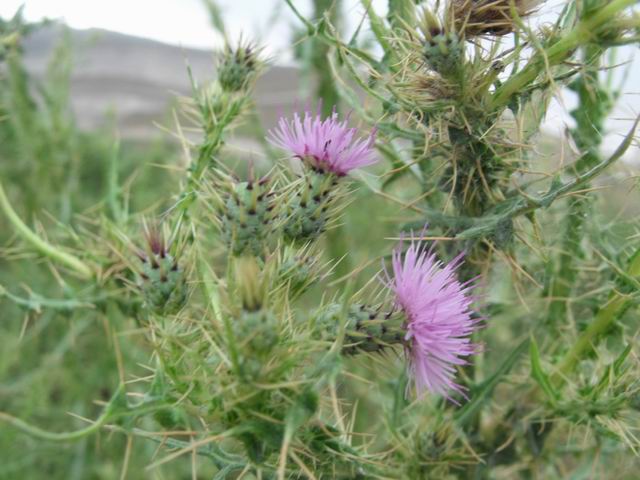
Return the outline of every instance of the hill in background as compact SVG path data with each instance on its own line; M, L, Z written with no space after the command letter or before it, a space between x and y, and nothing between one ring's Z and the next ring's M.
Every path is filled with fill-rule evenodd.
M73 48L73 69L71 79L71 103L80 128L90 130L100 126L104 121L106 112L114 112L120 135L125 138L142 139L157 135L159 131L154 122L166 121L167 114L177 95L189 95L191 88L187 70L189 64L196 79L202 82L211 77L215 70L215 58L213 52L168 45L155 41L103 30L91 29L87 30L68 30ZM272 125L281 110L287 111L293 107L298 87L298 74L295 68L272 66L258 81L255 98L262 119L268 125ZM37 30L26 38L24 59L27 70L37 80L43 79L54 50L61 40L65 28L59 25L53 25Z
M186 65L191 67L196 79L202 83L213 75L216 62L212 51L181 47L156 41L98 29L80 30L67 29L57 23L36 31L25 40L25 63L30 74L37 80L43 78L55 47L62 39L63 32L68 31L74 48L74 66L71 79L71 103L80 128L90 130L102 125L108 112L114 112L120 137L132 139L148 139L161 134L154 122L168 124L168 114L177 96L190 94L190 83ZM271 129L279 113L292 111L296 105L307 101L298 99L300 92L300 76L297 68L272 65L259 79L254 98L264 126ZM629 81L625 90L607 124L607 132L603 146L605 151L614 151L622 135L626 134L640 107L640 95L633 91L636 83ZM541 130L542 134L539 140L542 144L553 145L554 151L565 141L564 129L574 122L567 113L575 104L575 95L565 89L549 110ZM628 66L630 80L640 78L640 62L631 60ZM635 166L638 162L638 148L633 148L624 156L627 164ZM621 49L621 57L633 57L629 49ZM625 74L623 67L615 76L621 81ZM565 150L571 151L570 145L565 144Z

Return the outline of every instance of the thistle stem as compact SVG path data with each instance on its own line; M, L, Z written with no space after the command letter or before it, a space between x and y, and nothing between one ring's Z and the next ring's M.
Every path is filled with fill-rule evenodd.
M522 70L507 80L494 94L490 106L491 110L498 110L508 103L514 95L521 91L530 83L536 79L545 65L556 65L568 58L575 49L584 44L597 35L597 31L613 17L626 8L635 4L637 0L613 0L607 5L600 9L591 16L579 22L569 33L545 50L536 53Z
M1 183L0 184L0 208L5 214L19 235L40 253L70 268L83 278L87 279L93 276L92 269L80 259L73 255L63 251L59 248L52 245L42 239L25 224L15 211L5 193Z
M579 149L585 153L575 165L576 171L583 171L585 167L591 168L602 161L599 151L605 122L615 103L608 100L615 95L599 77L599 71L604 51L599 45L589 44L584 49L585 69L570 86L578 95L580 101L578 107L571 112L577 126L571 130L571 135ZM588 196L577 196L569 198L565 233L561 251L558 261L559 267L552 283L550 293L551 300L546 321L552 326L565 316L568 306L567 301L571 293L577 275L576 258L581 256L582 227L591 212Z
M103 412L92 424L82 429L71 432L64 432L58 433L50 432L29 424L17 418L0 411L0 420L5 422L17 429L33 437L44 440L55 441L69 441L76 440L96 432L110 420L113 416L116 403L122 397L124 387L120 386Z

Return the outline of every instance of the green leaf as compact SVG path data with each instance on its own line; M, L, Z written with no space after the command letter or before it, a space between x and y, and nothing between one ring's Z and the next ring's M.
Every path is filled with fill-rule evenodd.
M456 411L455 418L458 424L463 425L469 422L489 398L493 390L509 372L520 356L525 350L530 339L526 338L514 348L507 358L498 368L493 375L477 386L472 388L470 394L471 400L460 409Z
M389 42L388 39L392 37L392 33L386 26L383 21L376 13L371 4L371 0L360 0L367 14L370 23L371 29L379 43L387 55L394 56L395 51Z
M632 345L630 343L620 354L613 363L608 366L597 384L591 393L591 397L594 399L601 393L616 379L620 377L624 372L623 367L624 363L632 349Z
M226 31L225 27L224 22L220 8L214 0L204 0L205 5L208 11L211 23L214 28L220 33L224 36L226 36Z
M543 370L541 365L539 352L536 341L532 337L530 345L531 377L532 376L542 389L553 405L555 405L559 399L559 395L551 383L548 376Z

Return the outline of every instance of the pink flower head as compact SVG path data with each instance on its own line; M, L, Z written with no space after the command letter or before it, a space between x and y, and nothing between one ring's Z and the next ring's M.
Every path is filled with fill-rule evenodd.
M319 111L314 115L306 108L303 119L295 112L292 122L282 116L279 121L277 129L269 132L267 139L273 145L291 152L304 161L309 161L312 167L321 171L328 171L340 176L344 176L354 169L370 165L376 162L375 153L373 147L375 140L375 128L367 138L354 138L358 129L347 127L347 121L338 121L338 115L334 110L333 114L322 121Z
M456 366L466 364L464 358L478 352L478 345L472 343L470 336L477 329L480 319L476 318L471 308L474 298L469 292L473 287L472 282L462 283L456 279L456 271L462 262L463 254L459 255L447 265L438 260L432 249L426 249L417 242L413 240L403 256L400 246L393 251L392 258L393 278L387 278L388 286L395 294L396 305L403 310L406 317L406 331L407 351L410 363L409 369L418 394L422 394L427 390L450 398L451 391L464 394L464 388L455 383Z

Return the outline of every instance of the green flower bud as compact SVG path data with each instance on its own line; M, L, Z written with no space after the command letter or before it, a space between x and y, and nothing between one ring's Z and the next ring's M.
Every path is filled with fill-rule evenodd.
M263 281L261 268L256 258L252 257L240 257L234 260L235 280L238 296L241 302L242 310L248 312L252 312L260 310L264 305L266 298L266 288L267 282Z
M271 312L265 309L254 311L242 311L233 321L233 331L238 347L238 360L242 377L248 380L255 380L261 378L267 360L278 343L279 337L277 319Z
M218 80L223 90L230 92L237 92L246 89L251 82L262 68L262 63L258 56L258 52L255 47L249 44L244 45L240 44L235 50L227 45L218 66Z
M223 90L218 83L213 82L204 86L199 90L198 97L198 104L205 118L210 118L213 124L237 107L234 106L237 101L231 94Z
M442 32L424 42L424 57L428 64L436 71L445 75L456 71L460 66L463 59L464 49L464 45L456 33L450 32Z
M281 282L287 285L290 298L294 298L305 291L317 278L319 269L316 256L311 255L308 248L304 248L298 249L292 246L286 246L281 249L281 254L279 259L277 276Z
M277 317L269 310L267 303L271 276L275 265L266 264L256 257L243 256L233 259L233 273L234 297L238 299L240 304L231 322L238 353L240 367L243 374L246 378L253 379L259 378L269 356L278 343L279 335L279 326Z
M289 201L287 207L287 217L284 229L285 237L291 241L305 242L315 238L327 229L327 224L334 212L332 208L341 192L338 188L338 177L329 173L311 170L304 173L300 187L295 194Z
M395 316L391 313L385 313L364 305L351 305L348 309L345 335L342 352L347 355L353 355L365 352L379 352L392 345L403 344L405 333L400 316ZM315 326L313 335L316 340L333 341L338 334L340 323L340 317L343 307L338 304L332 304L320 312L315 319Z
M145 300L145 306L157 314L164 315L175 313L185 305L187 298L187 289L184 271L181 267L177 258L170 254L168 246L162 233L155 230L146 232L147 242L147 247L145 251L138 252L138 257L143 265L139 276L139 284Z
M277 319L272 313L266 310L260 310L252 312L243 311L237 322L237 336L241 341L245 341L251 353L258 357L263 357L270 352L277 343L278 339L277 330Z
M443 27L441 23L429 10L425 10L420 28L423 38L423 55L428 65L437 72L443 75L447 75L456 72L461 66L463 59L465 46L463 41L453 29L447 29Z
M242 254L260 255L264 253L268 238L272 232L277 215L275 198L275 194L271 188L269 179L265 178L258 181L238 182L230 181L221 186L228 191L219 198L218 215L222 237L234 256L244 255Z

